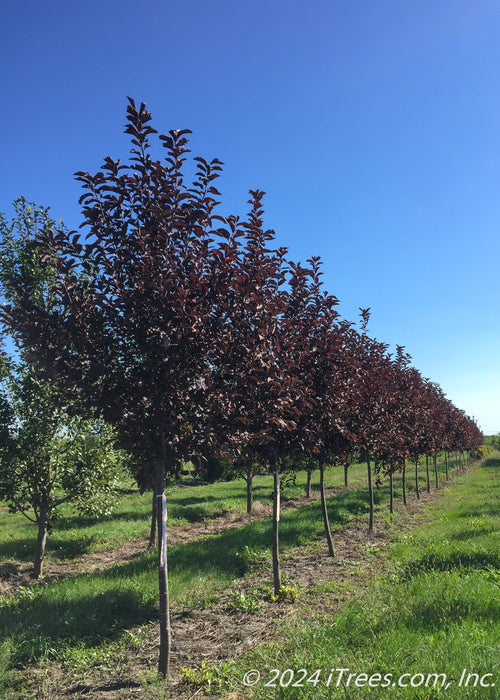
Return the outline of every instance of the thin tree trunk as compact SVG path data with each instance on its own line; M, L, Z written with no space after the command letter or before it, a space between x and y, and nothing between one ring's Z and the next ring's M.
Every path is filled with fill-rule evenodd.
M33 578L38 579L42 574L48 528L48 511L46 508L40 511L38 521L38 534L37 543L34 560Z
M406 458L403 463L402 476L402 481L403 501L404 505L407 506L406 485Z
M313 470L309 468L307 471L306 492L306 497L309 498L311 497L311 488L312 472Z
M280 489L279 468L276 458L274 458L272 463L274 478L273 511L273 535L272 546L273 568L274 594L278 596L281 588L281 578L279 554L279 531L280 509Z
M435 478L435 482L436 490L439 486L438 468L437 465L437 454L434 454L433 457L434 466Z
M393 514L394 510L394 474L393 465L391 462L390 467L390 513Z
M416 489L416 493L417 499L420 499L419 483L418 476L418 466L419 464L418 457L415 462L415 477Z
M157 509L156 505L157 499L155 489L153 489L152 502L152 513L149 540L147 549L150 551L154 549L156 545L156 536L157 514Z
M348 464L344 464L344 486L347 487L348 487L348 469L349 465Z
M445 467L446 481L450 480L449 479L449 473L448 456L448 452L446 449L445 454Z
M166 441L164 432L162 428L161 442L162 446L162 463L157 467L156 482L157 512L158 552L159 612L160 642L159 648L158 673L164 677L168 676L169 672L171 645L171 635L169 601L168 576L167 555L166 522L167 517L166 500L164 492L167 456L166 451Z
M369 498L369 509L370 507L369 516L369 530L370 534L373 530L374 518L374 496L372 478L372 473L369 452L367 455L367 470L368 476Z
M326 499L324 479L324 465L321 461L319 465L320 473L320 483L321 501L323 518L325 531L325 535L328 543L329 555L334 558L335 553L333 543L329 521L328 514Z
M430 480L429 463L429 459L427 454L426 456L426 476L427 492L430 493Z
M252 513L253 505L253 476L251 473L246 475L246 484L247 506L247 514Z

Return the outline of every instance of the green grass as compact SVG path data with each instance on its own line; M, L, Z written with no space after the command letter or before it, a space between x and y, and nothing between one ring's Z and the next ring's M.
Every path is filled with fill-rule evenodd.
M315 676L301 687L264 687L264 681L256 686L251 697L262 698L384 698L430 699L440 697L498 699L500 690L500 461L497 455L462 478L464 484L447 492L432 508L429 523L401 539L392 551L388 571L383 578L365 587L349 601L335 618L326 617L313 624L307 620L288 630L286 643L264 645L239 662L234 674L239 680L235 687L242 688L241 678L246 670L259 669L266 681L271 680L270 669L306 669L309 675L314 669L324 669L314 687ZM347 687L343 679L337 688L338 672L334 672L330 687L325 686L330 669L350 668L349 673L366 674L377 687L369 688L366 680L356 687L354 677ZM472 676L467 687L458 685L464 669L469 673L478 674L488 684L496 682L496 687L473 687L477 677ZM445 674L449 689L433 687L434 677L425 688L428 674ZM413 675L415 687L399 688L398 679L404 674L411 674L402 680L408 683ZM391 681L395 686L381 687L385 673L392 674Z

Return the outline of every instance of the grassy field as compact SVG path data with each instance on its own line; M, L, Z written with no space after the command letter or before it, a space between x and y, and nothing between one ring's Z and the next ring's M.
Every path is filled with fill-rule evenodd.
M375 492L379 510L378 519L383 519L393 536L400 536L390 555L369 544L367 551L384 575L360 577L347 591L344 584L330 579L305 594L336 598L344 585L345 603L333 619L318 610L318 606L281 604L277 618L293 611L294 625L283 629L283 621L276 620L279 645L262 646L228 666L202 668L193 660L191 672L184 672L185 697L220 691L224 698L232 692L242 697L332 697L365 698L367 688L325 685L327 679L318 675L304 687L264 687L264 681L246 690L241 680L248 669L259 669L263 679L271 680L270 669L314 669L350 668L350 673L447 673L450 679L459 678L464 668L480 674L498 673L499 459L461 476L432 507L427 526L399 533L397 516L394 520L387 514L388 489L385 484ZM0 697L48 698L60 696L57 690L66 676L87 678L90 667L106 672L121 664L121 675L139 678L141 689L130 695L95 694L89 697L183 697L155 684L147 669L154 668L154 643L139 674L130 665L132 657L142 658L144 639L155 639L156 556L146 552L128 562L118 562L104 571L68 576L62 581L23 587L15 595L0 598ZM217 606L222 595L249 586L246 596L238 600L246 613L258 615L264 590L255 585L255 561L263 565L261 577L264 581L268 573L271 524L268 517L169 548L170 586L174 614L189 610L196 616ZM66 512L55 524L49 557L76 562L82 553L114 548L132 539L148 535L150 499L126 488L112 518L97 524ZM168 494L170 521L187 524L245 508L244 481L206 486L173 487ZM281 548L285 559L312 550L323 535L318 501L284 513L281 525ZM5 566L29 555L34 531L21 529L18 516L0 513L0 550ZM358 484L328 501L334 532L364 518L368 506L365 487ZM438 689L390 687L390 697L437 698ZM492 688L453 689L456 697L497 698ZM257 478L255 487L256 499L269 503L271 477ZM303 494L305 475L284 494L292 498ZM328 486L343 484L342 469L330 470ZM351 472L351 482L365 477L365 465L356 465ZM389 697L387 688L369 688L370 697Z

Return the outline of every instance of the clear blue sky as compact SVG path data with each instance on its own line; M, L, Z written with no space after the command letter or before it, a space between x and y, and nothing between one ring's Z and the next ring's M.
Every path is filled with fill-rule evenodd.
M194 154L225 161L221 213L244 213L249 188L266 190L266 226L276 230L279 245L287 245L297 260L320 254L324 262L325 284L340 300L343 315L354 321L360 307L372 307L371 333L384 342L406 345L418 370L440 384L452 402L476 418L486 434L500 431L500 280L500 6L497 0L421 0L412 3L399 0L262 0L244 1L98 0L3 1L0 17L1 162L0 169L0 209L6 212L19 194L51 208L52 214L74 229L80 224L79 187L72 177L76 170L97 171L105 155L126 158L128 144L123 132L127 95L146 102L160 131L185 127L194 131L191 143Z

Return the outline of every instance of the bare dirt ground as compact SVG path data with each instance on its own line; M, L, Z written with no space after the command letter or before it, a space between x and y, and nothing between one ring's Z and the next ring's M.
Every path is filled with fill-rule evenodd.
M342 529L334 532L336 558L328 558L326 544L322 541L287 553L282 562L283 576L302 592L295 602L272 603L259 597L260 607L254 612L231 611L229 604L236 590L226 591L208 608L176 611L172 616L172 672L167 695L162 687L147 684L144 679L155 670L158 644L156 625L142 630L138 645L118 660L114 669L96 662L82 675L65 674L64 670L56 665L51 666L49 674L39 686L38 700L50 700L61 697L118 700L148 699L165 697L178 700L202 699L206 697L200 690L183 682L180 669L199 667L203 661L210 667L243 655L265 641L278 641L286 638L285 626L299 619L313 619L318 615L328 614L334 617L340 606L383 570L384 561L380 554L392 545L393 539L426 519L425 505L437 498L440 492L432 490L431 494L422 493L420 500L410 502L408 508L398 506L397 527L392 528L388 519L380 516L388 507L380 507L374 532L368 533L366 515L355 518ZM251 516L236 514L204 523L169 529L170 544L188 541L206 534L213 534L229 527L236 527L256 518L268 516L270 510L265 507ZM115 552L86 555L71 565L73 575L80 566L87 571L106 568L115 562L140 555L144 550L145 542L130 543ZM270 586L268 569L244 577L237 585L237 591L256 592ZM302 497L284 504L284 509L298 507L311 501ZM249 696L242 692L222 694L226 700L243 700ZM332 582L328 591L317 591L326 582ZM60 570L55 576L65 575Z

